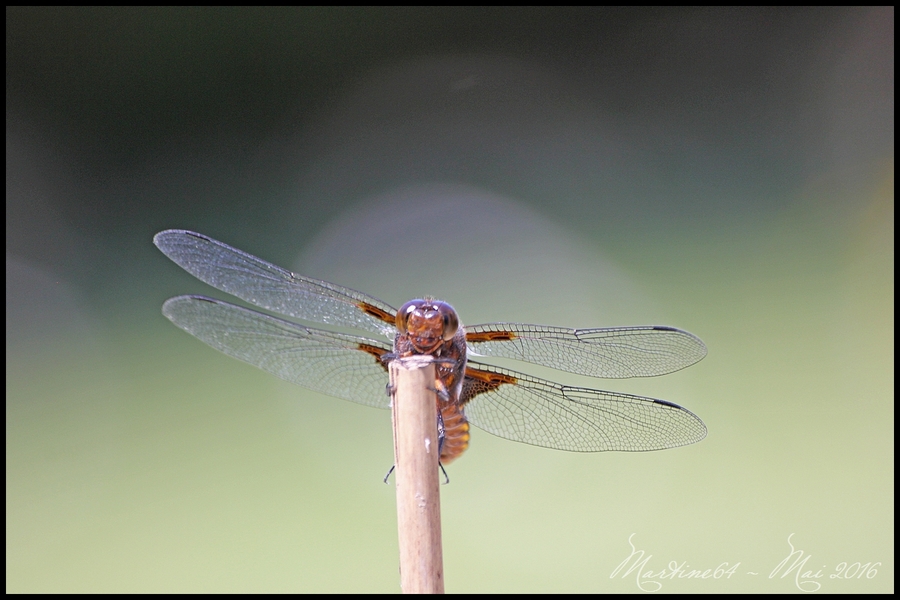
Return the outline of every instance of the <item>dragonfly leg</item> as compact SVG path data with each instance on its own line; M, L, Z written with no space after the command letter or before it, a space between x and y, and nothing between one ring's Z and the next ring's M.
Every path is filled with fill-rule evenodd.
M445 479L444 485L449 483L449 477L443 465L440 461L440 456L446 437L442 413L438 411L437 421L438 437L438 444L439 466L444 475Z
M442 414L438 413L438 420L437 424L438 434L438 451L440 455L445 439L445 433ZM439 460L439 466L445 478L444 484L449 484L449 477L444 466ZM388 484L388 480L391 474L395 471L396 465L392 465L383 480L385 484Z

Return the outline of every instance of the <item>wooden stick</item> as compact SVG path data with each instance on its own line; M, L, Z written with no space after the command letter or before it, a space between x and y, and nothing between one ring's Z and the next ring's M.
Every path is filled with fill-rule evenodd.
M439 444L437 428L437 405L435 391L435 365L430 357L413 357L391 361L390 368L392 391L392 416L394 439L401 582L402 593L444 593L438 471L439 467Z

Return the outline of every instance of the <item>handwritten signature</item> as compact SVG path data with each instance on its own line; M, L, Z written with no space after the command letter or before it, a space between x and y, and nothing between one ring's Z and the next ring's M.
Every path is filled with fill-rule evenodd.
M687 562L670 561L666 567L657 571L647 568L652 555L635 547L632 541L634 533L627 539L632 551L610 574L610 580L618 577L625 578L633 574L638 588L646 592L656 592L663 588L663 581L688 579L713 580L730 579L739 573L740 562L731 563L723 562L713 568L699 569L689 567ZM876 578L881 562L853 563L841 562L829 573L825 573L825 567L818 570L808 569L807 564L813 556L795 548L791 540L795 534L791 533L787 540L790 550L787 556L770 572L768 579L783 579L793 576L796 587L803 592L815 592L822 588L819 579L843 580ZM745 571L739 574L756 577L757 572Z

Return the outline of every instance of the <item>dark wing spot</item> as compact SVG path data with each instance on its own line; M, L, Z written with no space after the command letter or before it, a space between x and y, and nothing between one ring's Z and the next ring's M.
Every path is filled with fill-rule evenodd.
M388 371L387 365L384 362L383 357L390 352L383 348L363 343L358 344L358 349L373 356L378 364L386 371Z
M485 331L483 332L467 332L466 337L467 342L474 343L478 343L492 341L509 341L517 338L516 334L510 331Z
M395 325L396 315L387 312L377 307L365 302L359 302L355 305L365 313L391 325Z
M460 405L463 406L474 398L480 394L488 393L498 388L502 385L507 384L515 385L519 379L510 375L471 367L466 367L463 388L460 399Z

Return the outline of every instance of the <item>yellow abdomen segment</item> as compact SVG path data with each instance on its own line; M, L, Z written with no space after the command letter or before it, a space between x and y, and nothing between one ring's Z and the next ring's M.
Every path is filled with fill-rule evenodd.
M444 430L444 437L440 459L445 466L457 458L467 449L469 442L469 424L457 404L442 404L439 400L438 407L442 417Z

